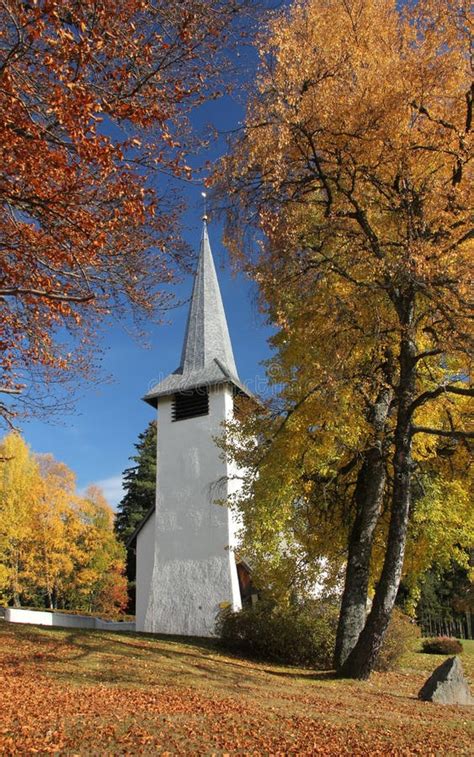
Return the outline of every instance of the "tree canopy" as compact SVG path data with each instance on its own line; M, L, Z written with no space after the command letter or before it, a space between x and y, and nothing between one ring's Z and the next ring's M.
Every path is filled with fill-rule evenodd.
M128 583L128 610L131 614L135 613L136 581L136 543L128 543L134 532L148 512L155 507L157 466L157 426L156 421L151 421L145 431L139 434L138 441L135 445L136 454L129 459L136 464L125 470L123 474L123 487L125 494L118 506L115 522L115 530L117 537L126 547L126 572Z
M117 513L115 521L115 528L118 538L125 544L147 513L155 504L157 460L157 426L156 421L151 421L145 431L140 433L136 445L136 454L129 459L136 464L123 472L123 488L125 493L117 508Z
M1 334L0 416L11 425L17 413L58 409L57 393L69 377L90 376L97 354L94 342L100 324L131 311L134 318L153 315L167 305L170 292L163 287L173 280L182 250L177 230L180 202L168 194L168 176L191 177L186 155L197 149L197 137L190 132L188 116L192 108L220 94L225 84L226 58L243 3L239 0L190 0L184 4L178 0L83 0L59 0L25 3L7 0L0 6L0 207L0 239L2 262L0 278Z
M243 128L221 168L219 183L230 195L227 237L235 256L259 283L262 307L280 330L273 341L276 351L271 376L280 389L275 415L261 425L251 422L248 439L258 442L247 462L255 473L243 491L242 506L266 550L280 566L288 557L296 570L325 548L339 556L348 555L343 607L358 604L362 613L342 630L352 638L340 666L346 675L368 676L384 637L402 573L408 536L413 546L417 520L435 529L440 520L436 502L444 502L449 489L452 523L463 521L472 538L465 473L469 453L470 337L468 296L472 243L470 142L473 100L468 3L423 0L400 7L391 0L304 0L278 13L260 41L261 65ZM257 228L259 242L251 259L241 256L251 227ZM455 549L456 531L440 526L437 534ZM365 623L365 605L370 584L376 587L371 611ZM245 451L255 443L241 438L235 454L244 462ZM275 542L285 549L275 556Z
M3 461L0 467L0 598L16 606L27 605L105 613L121 612L127 604L126 583L124 572L124 550L115 537L113 527L113 514L100 489L91 486L82 496L77 492L73 472L50 455L34 456L18 433L10 433L0 442L0 452Z

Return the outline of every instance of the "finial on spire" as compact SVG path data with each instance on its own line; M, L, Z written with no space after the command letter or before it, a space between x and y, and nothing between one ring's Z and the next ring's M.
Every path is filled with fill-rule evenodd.
M203 191L202 193L201 191L201 195L203 198L203 208L204 212L202 218L203 221L207 222L208 218L207 211L207 193Z

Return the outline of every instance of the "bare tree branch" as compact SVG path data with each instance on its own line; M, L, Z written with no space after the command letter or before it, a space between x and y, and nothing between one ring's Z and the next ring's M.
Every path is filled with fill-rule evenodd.
M50 300L54 300L79 303L91 301L95 298L95 293L90 293L86 295L68 295L41 290L17 287L6 289L0 289L0 297L9 296L16 297L24 295L29 295L37 297L42 297Z
M444 437L457 439L467 439L474 438L474 432L463 431L459 430L448 431L443 429L437 429L429 427L421 426L413 426L411 431L412 435L419 433L424 433Z
M421 353L415 356L414 361L416 363L425 358L442 354L444 350L438 349L431 349L433 350L428 350Z
M429 401L447 393L457 395L470 397L474 397L474 388L460 387L452 385L441 385L437 389L424 392L410 405L410 412L412 413L419 407Z
M22 389L5 387L0 385L0 393L7 394L15 394L17 395L22 393Z

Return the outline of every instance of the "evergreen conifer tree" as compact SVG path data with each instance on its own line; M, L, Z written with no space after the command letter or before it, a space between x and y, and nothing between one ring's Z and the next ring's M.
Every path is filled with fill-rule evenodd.
M138 441L135 445L137 453L129 459L136 464L123 472L123 486L125 494L118 506L118 510L115 522L115 529L118 537L122 542L126 543L150 508L155 505L156 475L156 457L157 429L156 422L152 420L144 432L139 434Z
M155 503L156 475L157 426L155 421L151 421L145 431L139 434L138 441L135 445L137 453L129 459L136 464L123 472L123 486L125 494L118 506L115 522L115 528L117 536L127 547L127 574L129 589L129 600L128 611L133 613L135 608L136 543L127 544L134 531Z

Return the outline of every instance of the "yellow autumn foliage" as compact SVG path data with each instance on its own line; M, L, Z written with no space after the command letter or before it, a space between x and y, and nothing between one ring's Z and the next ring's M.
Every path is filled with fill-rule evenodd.
M390 517L406 505L392 497L401 457L409 460L411 502L404 576L414 589L418 576L435 561L463 560L464 549L473 544L468 443L472 413L469 295L472 261L472 137L473 101L470 47L470 9L467 1L421 0L401 6L393 0L299 0L278 11L259 41L260 66L242 130L215 176L219 192L228 196L226 239L236 263L257 281L262 310L278 330L271 342L275 353L267 365L272 397L267 406L231 425L227 451L248 473L233 505L243 514L242 545L263 585L287 598L296 590L303 591L329 570L335 580L345 559L348 534L354 518L354 489L363 454L375 442L370 413L382 388L392 391L392 405L382 433L388 478L372 552L372 587L379 578L385 558ZM400 556L388 568L397 584L408 515L398 534ZM254 252L248 254L250 228L256 228ZM398 423L409 430L395 440ZM411 353L409 369L404 355Z
M0 444L0 597L7 603L104 612L112 612L123 609L126 603L126 587L123 549L116 540L113 530L113 513L99 489L91 488L83 497L77 493L74 473L65 465L57 461L50 455L34 456L19 434L10 432Z

